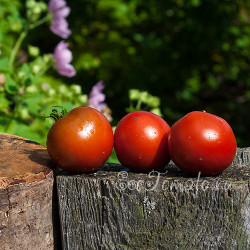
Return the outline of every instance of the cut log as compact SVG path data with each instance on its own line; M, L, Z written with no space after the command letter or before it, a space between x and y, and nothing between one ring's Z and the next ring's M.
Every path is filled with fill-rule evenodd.
M250 198L249 194L250 186L250 148L237 149L237 154L231 166L218 176L212 177L193 177L185 175L171 162L162 173L144 174L129 172L120 165L110 164L105 164L102 169L92 174L72 175L61 173L56 178L57 182L62 238L64 249L162 249L250 249Z
M57 248L57 240L56 236L57 230L55 223L53 227L53 219L55 222L56 214L52 212L55 201L53 197L53 182L54 184L53 170L54 166L48 155L45 147L34 142L21 137L0 133L0 250L35 249L52 249Z

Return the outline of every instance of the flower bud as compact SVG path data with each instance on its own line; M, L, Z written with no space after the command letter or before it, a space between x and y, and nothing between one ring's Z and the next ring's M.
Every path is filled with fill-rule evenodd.
M81 94L81 86L79 85L73 84L75 85L71 85L70 87L73 93L76 94Z
M48 91L48 95L51 97L55 96L56 92L54 89L50 88Z
M162 114L160 109L158 108L153 108L155 109L151 109L150 112L155 114L161 117L162 117Z
M129 99L133 101L134 100L138 100L140 95L140 91L137 89L130 89L129 92Z
M78 98L79 102L84 105L86 105L88 101L88 96L86 95L80 95Z
M28 45L28 49L29 55L31 55L33 57L37 57L39 55L40 51L38 47L30 45Z
M37 93L38 91L38 89L36 85L31 85L26 88L26 92L32 94L33 93Z
M19 115L22 120L26 120L30 118L30 115L28 109L24 108L23 108L21 109L20 109L18 113L19 113Z
M34 74L37 74L41 71L41 67L39 65L35 64L34 66L33 64L32 70Z
M66 94L68 91L67 87L65 85L61 85L58 87L58 91L62 94Z

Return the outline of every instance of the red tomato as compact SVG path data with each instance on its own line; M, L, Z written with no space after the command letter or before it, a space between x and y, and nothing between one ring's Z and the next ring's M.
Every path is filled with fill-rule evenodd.
M118 159L121 163L123 165L131 169L136 171L147 172L153 170L158 170L167 165L170 159L168 152L168 136L170 129L169 125L160 117L152 113L144 111L136 111L130 113L121 119L116 128L114 138L114 146Z
M169 141L169 153L174 163L184 172L190 174L198 174L199 172L203 175L215 175L226 169L233 161L237 148L235 136L229 124L223 119L215 115L204 112L195 111L188 114L179 120L172 126L168 141Z
M113 132L110 124L104 115L97 110L89 107L78 107L73 109L65 116L56 121L48 132L47 139L47 150L54 163L64 170L69 172L80 173L90 172L102 166L102 165L108 158L112 152L113 144Z

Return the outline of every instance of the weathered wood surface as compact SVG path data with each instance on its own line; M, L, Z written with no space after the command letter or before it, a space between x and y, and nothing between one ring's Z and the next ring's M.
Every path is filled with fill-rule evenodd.
M128 172L119 165L107 164L100 170L92 174L80 175L71 175L62 173L56 177L57 181L63 249L155 249L249 249L250 237L250 198L249 194L250 184L250 148L239 149L233 163L223 174L214 177L192 177L183 175L172 162L161 174L150 175Z
M32 249L54 249L58 247L56 233L60 232L56 229L55 219L57 210L54 206L57 199L53 198L55 191L53 191L54 178L52 169L54 166L48 155L45 147L36 143L21 137L0 133L0 249L5 250Z

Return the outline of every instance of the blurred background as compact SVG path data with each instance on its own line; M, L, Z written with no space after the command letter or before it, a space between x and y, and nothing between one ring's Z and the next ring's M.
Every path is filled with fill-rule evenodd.
M187 113L196 110L204 110L222 117L230 124L234 131L239 148L250 146L250 72L250 1L180 0L75 0L65 2L72 10L66 18L71 35L63 39L50 31L51 15L46 22L40 21L48 14L47 1L0 0L0 131L19 135L46 145L47 131L54 122L50 119L44 120L43 116L47 116L54 105L60 105L69 110L73 107L90 104L89 94L96 83L103 81L106 107L104 111L108 116L112 126L116 126L119 120L128 112L139 109L145 109L159 114L171 125ZM68 48L72 53L74 59L70 62L76 72L75 76L67 77L58 73L51 56L57 44L64 39L68 44Z

